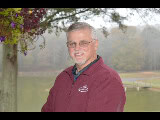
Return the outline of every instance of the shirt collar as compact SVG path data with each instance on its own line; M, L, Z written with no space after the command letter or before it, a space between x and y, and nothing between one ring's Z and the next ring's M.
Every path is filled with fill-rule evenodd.
M90 66L87 70L83 71L82 75L83 74L84 75L88 75L88 76L92 74L96 69L97 67L104 64L104 62L101 56L99 56L99 60ZM72 72L72 71L74 67L75 66L72 66L64 70L64 72L68 73L71 78L73 77L71 76L74 76Z
M97 59L92 62L85 67L77 73L76 74L77 69L76 64L73 66L72 73L74 75L78 75L78 76L85 71L91 66L95 63L101 58L99 57L101 56L97 55Z

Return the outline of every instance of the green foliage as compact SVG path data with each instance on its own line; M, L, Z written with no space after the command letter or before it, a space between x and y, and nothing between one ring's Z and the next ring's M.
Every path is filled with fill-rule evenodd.
M12 45L20 43L20 46L21 50L18 50L26 55L29 47L28 47L30 43L33 44L33 40L37 37L36 36L43 34L46 29L40 28L40 23L44 15L45 13L46 15L46 9L42 8L0 8L0 42L1 42L7 45L8 44Z
M21 32L20 29L20 25L23 24L23 18L20 16L15 16L19 13L20 13L21 8L6 8L6 9L0 12L0 36L5 36L6 38L4 42L4 44L17 44L20 37ZM17 26L18 27L13 28L12 24L15 24L16 22Z
M53 28L54 29L56 30L56 36L58 32L65 31L68 26L70 23L91 18L95 16L102 16L105 20L109 22L113 22L117 23L122 30L127 27L123 24L123 20L126 20L127 18L120 15L118 11L116 11L116 8L47 8L47 10L43 8L0 8L0 37L3 36L1 37L6 36L7 41L5 41L1 38L0 38L1 42L3 40L5 45L6 44L18 44L20 40L21 37L24 37L24 35L21 35L26 33L29 35L27 36L32 36L32 38L30 37L26 38L26 36L24 39L31 39L25 41L24 40L20 43L21 47L21 52L26 53L28 49L30 44L33 45L33 41L35 40L30 40L36 38L36 36L41 35L45 32L46 28L51 33ZM129 13L133 15L133 11L144 14L144 16L149 14L151 12L159 14L160 9L156 8L140 9L142 8L130 8L131 11L132 9L131 13ZM17 24L15 28L11 27L12 22ZM25 24L25 29L22 28L21 24ZM109 34L105 31L103 31L106 36ZM18 14L21 13L17 17L17 12ZM40 47L44 47L42 44ZM44 11L46 10L47 12Z

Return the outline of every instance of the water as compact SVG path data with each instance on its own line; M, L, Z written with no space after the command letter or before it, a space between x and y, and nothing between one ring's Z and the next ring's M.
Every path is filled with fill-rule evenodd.
M160 92L157 92L146 89L140 89L140 91L138 91L135 89L127 89L126 95L127 97L127 99L125 107L125 112L155 112L155 111L159 112L160 110L160 101L159 103L160 97Z
M43 105L45 103L48 96L49 90L53 85L54 84L53 82L55 78L53 77L20 77L18 80L18 111L21 112L40 112ZM159 103L160 97L160 92L151 91L146 89L140 89L140 91L138 91L135 89L127 89L126 95L127 97L127 99L124 112L135 112L154 111L160 111L160 101Z
M45 103L49 93L49 89L53 86L54 82L53 82L55 78L53 77L19 77L18 80L18 112L40 112L43 105Z

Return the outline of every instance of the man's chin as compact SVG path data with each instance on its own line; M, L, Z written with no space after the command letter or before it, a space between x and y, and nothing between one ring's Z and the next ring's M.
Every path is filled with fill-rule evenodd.
M78 61L79 60L74 60L77 65L84 65L86 62L86 60Z
M76 64L80 66L84 65L85 63L86 62L82 63L83 62L79 63L77 62Z

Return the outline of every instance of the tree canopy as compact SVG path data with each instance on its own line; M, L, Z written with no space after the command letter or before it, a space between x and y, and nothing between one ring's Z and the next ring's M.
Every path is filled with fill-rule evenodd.
M21 46L20 52L23 52L26 56L28 48L27 44L29 43L33 43L33 39L37 36L43 34L45 30L40 27L40 23L46 13L46 9L42 8L0 8L0 42L3 42L4 44L8 44L12 45L20 43L20 48Z
M160 13L160 9L158 8L126 8L130 10L129 14L125 16L121 16L118 10L118 8L0 8L0 42L6 44L20 44L20 49L18 50L26 55L27 55L27 51L35 48L34 42L47 30L52 33L53 27L56 31L56 33L63 30L65 31L69 24L80 20L86 20L95 16L100 16L107 22L113 22L117 23L122 30L127 27L123 24L123 20L124 20L128 19L130 15L134 15L134 12L137 12L142 19L146 22L144 18L151 13L159 14ZM103 33L107 35L108 37L108 33L106 27L103 27ZM42 49L45 45L45 38L44 41L40 46Z

